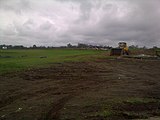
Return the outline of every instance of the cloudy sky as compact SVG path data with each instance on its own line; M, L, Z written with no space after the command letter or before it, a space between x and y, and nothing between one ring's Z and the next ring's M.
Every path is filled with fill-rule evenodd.
M73 44L82 43L97 45L108 45L117 46L118 41L126 41L130 45L148 46L149 47L155 46L160 46L160 0L0 0L0 44L5 44L20 45L31 46L34 44L38 45L53 46L58 46L65 45L69 43Z

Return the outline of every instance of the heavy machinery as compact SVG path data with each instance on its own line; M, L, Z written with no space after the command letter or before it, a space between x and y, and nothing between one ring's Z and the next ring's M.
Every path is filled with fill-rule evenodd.
M125 42L119 42L118 45L120 45L116 48L112 48L110 54L112 56L118 56L125 55L129 55L129 51L127 45L127 43Z

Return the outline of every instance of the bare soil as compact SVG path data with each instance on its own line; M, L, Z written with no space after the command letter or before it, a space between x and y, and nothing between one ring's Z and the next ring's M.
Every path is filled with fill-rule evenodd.
M0 119L5 120L117 120L140 119L156 116L160 116L160 61L156 60L147 60L125 59L121 58L119 59L100 59L89 62L78 62L58 63L46 68L29 69L21 72L15 72L4 74L0 76Z

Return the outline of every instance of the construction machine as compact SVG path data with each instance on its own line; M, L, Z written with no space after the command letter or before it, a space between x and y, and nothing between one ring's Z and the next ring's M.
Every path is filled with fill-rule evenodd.
M110 55L113 56L118 56L125 55L129 55L129 51L127 45L127 43L125 42L119 42L118 45L120 45L116 48L112 48L111 51Z

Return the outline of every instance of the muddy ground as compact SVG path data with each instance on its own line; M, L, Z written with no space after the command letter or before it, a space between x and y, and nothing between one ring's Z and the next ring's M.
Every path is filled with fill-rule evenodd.
M115 120L142 119L156 116L160 116L160 60L146 60L126 59L121 58L117 59L100 59L88 62L78 62L60 63L54 64L47 68L29 69L25 71L21 72L16 72L4 74L0 76L0 119L3 120Z

